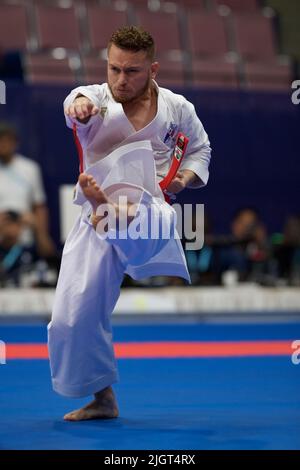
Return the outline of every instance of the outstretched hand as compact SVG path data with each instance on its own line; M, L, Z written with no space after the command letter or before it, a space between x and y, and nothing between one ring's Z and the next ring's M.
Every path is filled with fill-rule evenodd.
M77 97L69 107L65 109L65 114L70 117L75 119L75 118L79 120L80 121L87 121L91 118L89 117L96 115L99 111L98 107L94 105L92 101L88 98L83 96L79 97Z

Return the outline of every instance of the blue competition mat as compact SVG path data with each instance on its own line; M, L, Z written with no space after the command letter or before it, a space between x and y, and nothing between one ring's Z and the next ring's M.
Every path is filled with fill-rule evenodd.
M66 412L85 404L88 400L63 398L52 391L48 360L8 359L6 364L0 365L0 449L7 449L170 449L300 449L300 365L293 365L290 355L275 356L233 357L118 359L121 382L114 387L120 408L120 417L113 420L76 422L63 422L62 417ZM223 324L173 324L114 326L114 338L116 342L179 341L202 341L206 342L294 340L300 338L300 324ZM0 325L0 339L8 343L44 343L46 339L46 325Z

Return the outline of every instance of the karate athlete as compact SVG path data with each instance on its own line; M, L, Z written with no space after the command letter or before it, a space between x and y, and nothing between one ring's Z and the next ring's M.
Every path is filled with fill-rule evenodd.
M157 85L155 79L160 65L154 59L155 49L154 42L150 34L137 27L124 27L115 32L108 43L108 78L106 83L100 85L82 86L73 90L63 103L67 124L71 129L75 122L83 150L84 168L76 187L75 203L82 206L82 212L66 241L56 293L52 318L48 328L51 374L54 391L69 397L79 397L94 395L94 400L82 408L66 414L63 419L73 421L92 419L116 418L120 412L111 385L119 380L112 341L111 315L120 293L120 287L125 272L135 279L158 275L179 276L190 281L180 240L174 236L175 211L165 200L158 183L168 172L176 138L179 132L184 133L189 139L186 155L177 174L167 189L172 193L178 193L186 187L199 188L207 183L211 149L207 135L195 111L194 106L183 97ZM119 225L103 230L99 221L103 220L102 205L111 204L118 221L121 208L128 218L123 234L134 225L138 216L141 227L145 226L152 216L160 224L168 219L172 235L168 239L154 238L133 239L114 235L120 230ZM128 196L128 202L120 204L120 196Z

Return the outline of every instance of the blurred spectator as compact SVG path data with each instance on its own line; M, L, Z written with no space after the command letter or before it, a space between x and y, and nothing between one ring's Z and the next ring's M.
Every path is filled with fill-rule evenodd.
M275 244L274 249L274 256L278 264L278 273L281 278L289 279L288 280L290 284L300 286L300 216L292 216L289 216L285 224L283 232L283 236L280 240L280 242Z
M242 281L249 280L260 281L268 269L269 251L267 235L265 227L260 219L256 210L252 208L243 208L238 210L232 221L231 228L231 235L229 238L227 246L223 246L220 250L217 269L222 278L224 272L231 271L237 273L237 280Z
M23 224L21 215L15 212L10 211L0 213L0 286L15 285L20 285L20 278L23 267L31 265L36 257L30 250L23 245L21 241L21 236L23 228Z
M39 256L48 258L55 256L56 250L53 242L48 233L48 211L46 205L46 200L40 170L36 163L16 153L18 143L17 134L14 128L6 123L0 123L0 211L14 211L21 215L23 227L31 229L29 234L27 229L28 243L32 243L32 234L30 239L30 234L34 233L34 238ZM25 238L25 231L23 235Z
M268 271L269 254L269 247L267 235L265 227L260 219L256 210L251 208L246 207L238 210L233 219L231 226L231 235L228 237L215 238L215 250L213 264L213 269L217 274L219 281L227 279L228 272L231 272L230 280L236 279L236 281L244 281L248 280L261 282Z
M21 214L11 211L0 212L0 287L52 287L56 284L59 268L52 258L45 261L38 256L34 245L28 246L22 242L22 233L24 228L24 224Z

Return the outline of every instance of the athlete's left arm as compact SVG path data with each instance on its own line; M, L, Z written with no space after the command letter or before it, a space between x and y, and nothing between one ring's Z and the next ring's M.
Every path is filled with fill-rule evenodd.
M184 133L189 139L186 154L181 164L179 172L182 174L185 187L194 188L198 188L206 185L209 177L209 166L211 155L211 149L209 140L201 121L200 120L197 115L193 104L184 99L182 103L182 111L180 131Z

